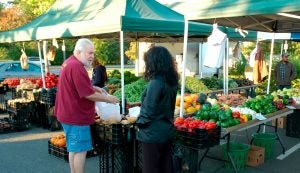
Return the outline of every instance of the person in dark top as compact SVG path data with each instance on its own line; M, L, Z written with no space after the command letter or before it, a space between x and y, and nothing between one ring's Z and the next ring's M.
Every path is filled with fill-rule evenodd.
M172 140L175 130L173 124L175 106L176 96L178 88L178 78L179 78L174 61L170 53L166 48L158 46L154 46L147 51L144 56L145 68L144 78L149 82L145 90L142 95L140 114L136 122L138 127L137 138L142 143L143 157L143 173L169 173L173 172L173 168L171 151L172 147Z
M95 58L92 65L93 65L92 82L93 86L97 86L101 88L105 87L105 83L106 83L108 79L106 69L106 67L100 64L98 60L98 59Z
M290 56L286 53L283 53L282 56L282 61L278 62L275 67L275 78L277 86L278 89L283 90L283 88L287 88L287 89L291 88L291 81L295 79L297 75L296 69L294 65L290 62L288 60L288 56Z

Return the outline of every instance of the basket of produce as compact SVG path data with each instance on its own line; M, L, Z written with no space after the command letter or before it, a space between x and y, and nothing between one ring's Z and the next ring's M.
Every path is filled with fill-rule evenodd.
M133 124L128 121L124 122L125 120L123 120L123 123L124 124L118 123L109 124L109 122L102 121L98 122L96 120L95 129L97 136L98 134L97 138L111 144L122 144L127 143L133 141L133 140L135 136L135 128L134 124Z
M176 127L176 134L175 139L177 143L181 145L195 148L200 149L211 147L212 147L219 144L220 140L221 131L221 127L216 125L216 123L211 121L212 122L207 122L199 120L196 120L190 117L184 119L180 117L177 117L174 122L174 126Z

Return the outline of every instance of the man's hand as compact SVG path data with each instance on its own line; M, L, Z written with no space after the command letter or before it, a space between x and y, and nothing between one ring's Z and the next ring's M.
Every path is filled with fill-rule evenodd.
M118 104L119 102L118 98L114 96L110 95L106 96L108 97L108 101L109 103L113 103Z

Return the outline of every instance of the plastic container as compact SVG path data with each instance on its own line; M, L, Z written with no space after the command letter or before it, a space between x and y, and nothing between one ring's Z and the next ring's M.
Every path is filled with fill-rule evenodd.
M259 146L265 148L265 160L271 158L273 154L274 144L277 137L276 136L274 133L256 133L252 135L253 139L253 144L257 146Z
M239 170L243 170L245 166L245 164L247 160L248 150L249 152L250 147L249 145L240 143L230 143L229 146L229 152L232 157L233 160L235 164L236 169ZM227 153L227 143L225 144L223 144L222 147L224 155L224 159L228 161L229 162L225 162L225 168L228 169L233 169L232 163L231 163Z

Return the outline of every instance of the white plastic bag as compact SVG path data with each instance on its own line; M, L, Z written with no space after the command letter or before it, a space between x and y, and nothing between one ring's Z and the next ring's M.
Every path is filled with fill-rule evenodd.
M141 108L138 106L134 106L136 107L129 108L129 116L132 117L138 117L140 113Z
M100 117L102 119L106 121L111 120L115 120L116 122L120 122L122 117L121 116L120 112L120 108L119 104L115 104L103 102L96 102L96 112Z

